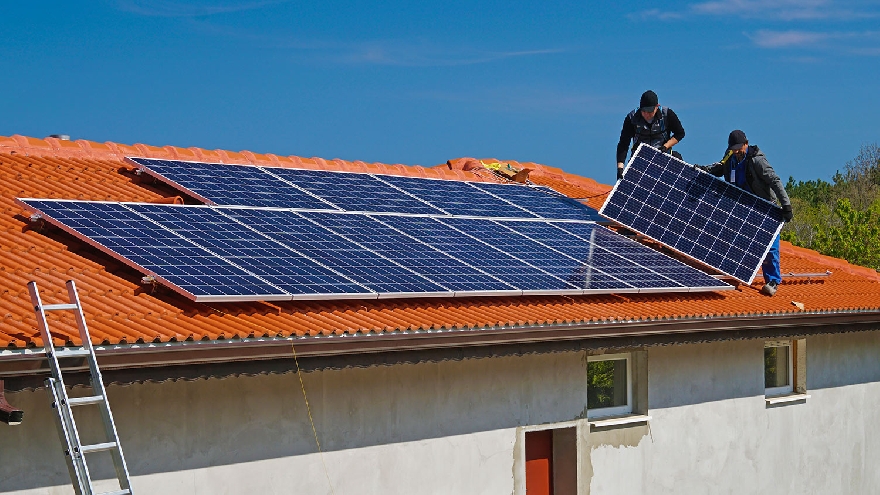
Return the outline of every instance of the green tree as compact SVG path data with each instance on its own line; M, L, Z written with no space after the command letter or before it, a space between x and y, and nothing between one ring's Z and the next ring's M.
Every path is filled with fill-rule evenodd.
M817 230L812 247L823 254L844 259L855 264L880 270L880 211L880 200L875 201L870 207L862 210L853 207L848 198L839 198L832 213L831 224Z

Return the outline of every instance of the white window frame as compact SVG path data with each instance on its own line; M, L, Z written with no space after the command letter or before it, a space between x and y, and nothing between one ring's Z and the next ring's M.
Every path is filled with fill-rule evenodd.
M587 413L588 419L601 417L631 414L633 410L633 394L632 357L631 353L621 353L617 354L605 354L588 356L588 363L592 362L616 360L626 360L626 405L620 406L592 409L588 408Z
M764 348L776 347L777 348L783 347L787 348L788 360L787 358L788 367L787 371L788 377L788 385L779 387L765 387L765 396L770 397L778 396L790 394L794 391L793 360L794 356L792 351L794 344L792 340L777 340L773 341L765 341Z

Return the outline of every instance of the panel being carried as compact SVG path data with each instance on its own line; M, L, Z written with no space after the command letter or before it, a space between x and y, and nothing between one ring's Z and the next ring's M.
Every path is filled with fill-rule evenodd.
M647 145L640 145L625 169L623 177L615 186L600 210L600 214L742 282L751 283L771 246L783 225L781 208L767 201Z

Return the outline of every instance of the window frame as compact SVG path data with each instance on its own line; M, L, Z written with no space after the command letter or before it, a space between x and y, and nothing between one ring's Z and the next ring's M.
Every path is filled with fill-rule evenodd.
M622 406L616 406L601 408L587 408L587 418L590 419L621 415L633 414L633 381L632 370L633 366L632 359L632 353L618 353L616 354L601 354L588 356L588 367L590 362L624 360L626 361L626 404ZM589 388L589 377L586 384ZM589 375L589 368L587 372Z
M775 397L793 394L795 389L794 365L794 359L795 357L793 352L795 343L793 339L786 339L784 340L772 340L764 342L764 349L773 347L778 348L787 348L787 363L788 385L777 387L766 387L766 380L765 383L765 397ZM766 366L764 370L766 379Z

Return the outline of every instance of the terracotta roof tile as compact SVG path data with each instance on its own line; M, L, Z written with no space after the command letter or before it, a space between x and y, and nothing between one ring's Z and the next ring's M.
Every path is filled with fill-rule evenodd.
M464 171L465 157L434 167L411 166L204 149L104 143L0 135L0 349L42 345L26 287L27 281L38 280L45 302L66 302L65 280L76 279L95 343L107 344L277 337L336 335L460 328L515 328L519 326L735 315L795 314L801 311L792 302L802 302L808 312L880 309L880 273L782 242L782 272L815 273L831 270L831 276L785 280L775 298L761 296L759 283L720 293L632 295L439 298L351 301L314 301L277 303L195 304L163 287L142 286L138 273L59 230L28 222L28 213L13 203L15 197L36 197L122 201L161 201L165 194L156 189L139 185L123 159L127 155L246 164L261 164L478 181L497 180L494 175ZM599 208L611 187L548 166L527 162L510 162L515 167L532 169L529 179ZM52 315L60 339L57 343L80 344L71 317Z

